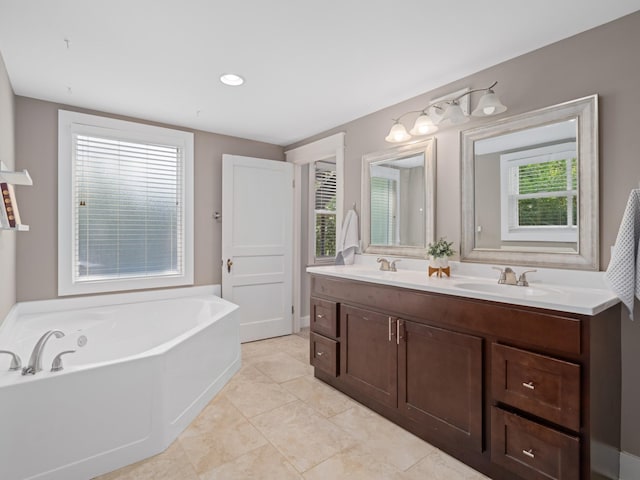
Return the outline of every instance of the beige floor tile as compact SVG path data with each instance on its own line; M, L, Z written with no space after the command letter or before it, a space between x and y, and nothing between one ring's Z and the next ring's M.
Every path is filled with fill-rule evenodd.
M296 333L296 335L301 337L307 340L309 340L310 336L310 328L308 327L300 329L300 332Z
M290 336L279 337L273 340L272 345L280 351L288 354L305 365L309 365L310 361L310 350L309 339L296 335L288 335Z
M272 355L277 352L284 352L289 354L303 363L309 364L309 334L307 328L306 339L303 335L288 335L280 337L276 337L260 341L244 343L241 347L243 363L252 363L258 358L269 355Z
M265 445L220 466L201 476L201 480L249 480L253 479L258 480L301 480L303 478L289 462L271 445Z
M175 442L162 453L152 457L96 478L95 480L198 480L198 476L179 442Z
M243 415L249 418L269 411L286 404L297 400L297 397L257 369L252 364L241 370L224 388L223 393Z
M390 464L401 470L407 469L428 455L438 451L436 448L363 406L357 406L328 419L333 423L348 432L360 442L361 447L366 449L382 462Z
M296 468L299 472L303 472L341 451L352 446L356 443L354 438L317 413L312 408L300 401L297 401L253 418L250 420L261 432Z
M356 480L393 480L399 472L394 467L379 461L375 457L360 449L352 448L339 453L333 456L304 473L304 480L339 480L343 479Z
M310 376L305 376L280 384L287 390L316 410L325 417L330 417L345 411L357 405L355 402L347 396L330 386Z
M271 355L277 351L274 347L274 342L278 337L275 339L269 339L258 341L245 343L241 345L241 349L242 357L243 364L247 363L251 363L253 359L263 356L267 355Z
M204 410L179 438L181 444L186 454L199 475L205 474L215 468L257 448L266 445L267 441L264 437L233 405L224 395L218 395Z
M261 357L255 360L253 364L257 369L278 383L285 382L303 376L312 374L313 370L311 366L304 363L283 352L279 352L271 355Z
M489 478L471 468L463 463L448 455L440 451L437 451L422 460L408 470L397 475L396 480L422 480L426 479L433 480L490 480Z

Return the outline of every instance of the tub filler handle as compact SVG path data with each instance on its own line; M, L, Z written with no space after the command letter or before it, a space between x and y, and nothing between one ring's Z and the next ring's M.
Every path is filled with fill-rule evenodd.
M42 335L34 347L28 365L22 369L22 375L33 375L42 370L42 355L45 345L51 336L55 336L57 338L61 338L66 335L60 330L51 330Z
M12 359L9 371L14 371L22 369L22 365L20 357L16 354L10 351L4 350L0 350L0 354L7 354L13 357L12 358Z
M62 356L66 354L74 353L77 351L75 350L68 350L60 353L55 357L52 363L51 370L53 372L55 372L63 370L62 357Z

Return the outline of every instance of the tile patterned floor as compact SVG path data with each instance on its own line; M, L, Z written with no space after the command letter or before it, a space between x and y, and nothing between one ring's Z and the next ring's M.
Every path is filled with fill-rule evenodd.
M173 444L161 454L102 476L96 480L240 480L248 479L275 480L303 479L308 480L344 479L383 480L482 480L487 478L313 377L313 371L308 362L308 331L304 333L241 345L243 367Z

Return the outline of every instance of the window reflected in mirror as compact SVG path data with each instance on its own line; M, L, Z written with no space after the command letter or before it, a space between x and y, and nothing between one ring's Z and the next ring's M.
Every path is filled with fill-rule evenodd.
M570 119L565 121L505 134L475 142L475 162L476 248L536 247L558 251L577 251L578 233L578 177L576 139L576 119Z
M371 245L403 245L421 247L425 247L424 216L425 189L424 180L424 153L403 158L379 162L370 165Z
M428 243L433 241L435 190L435 139L431 138L424 141L379 152L370 153L363 156L362 173L362 225L363 251L367 253L423 257Z
M461 261L598 270L599 266L598 132L597 113L597 95L579 99L521 114L461 132Z

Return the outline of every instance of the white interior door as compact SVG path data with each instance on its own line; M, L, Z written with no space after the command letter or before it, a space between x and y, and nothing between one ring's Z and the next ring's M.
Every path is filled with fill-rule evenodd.
M222 293L224 298L240 306L239 312L241 342L245 342L293 333L292 311L293 237L293 165L285 162L224 154L223 159L222 205Z

